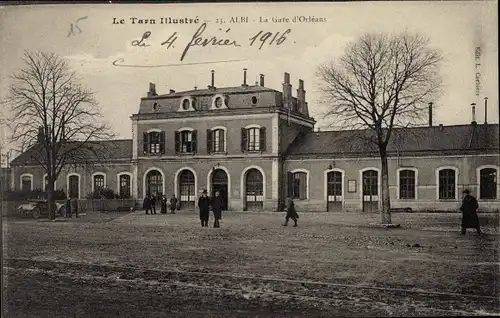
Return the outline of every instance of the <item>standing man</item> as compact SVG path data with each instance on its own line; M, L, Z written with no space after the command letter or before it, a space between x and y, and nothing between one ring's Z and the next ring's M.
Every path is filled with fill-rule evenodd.
M198 201L198 205L200 212L200 218L202 226L203 227L208 227L209 216L210 210L209 212L210 206L211 204L210 199L207 195L207 191L204 189L201 196Z
M152 195L150 199L151 203L151 214L156 214L156 205L157 201L156 199L156 195Z
M165 195L162 195L161 200L161 211L159 211L163 214L166 214L167 212L167 199Z
M66 218L70 218L72 213L71 212L71 200L69 196L68 197L66 201L65 208L65 216Z
M285 222L283 225L283 226L287 226L290 218L291 219L294 221L294 225L292 226L296 227L298 226L297 221L299 217L296 211L295 206L293 200L291 196L288 196L287 199L287 212Z
M220 226L219 220L221 219L221 214L223 207L224 202L223 204L222 198L219 191L215 191L215 196L212 200L211 204L214 215L214 228L219 228Z
M463 192L464 195L461 207L460 206L460 211L462 211L462 216L461 235L465 235L467 228L475 228L479 236L482 234L480 228L479 221L477 213L477 209L479 208L478 202L474 196L470 195L470 190L466 189Z
M175 214L175 211L177 207L177 204L178 202L176 197L175 194L173 194L171 199L170 200L170 206L171 214Z
M73 197L71 200L71 214L75 213L75 217L77 218L79 217L78 214L78 201L76 197Z
M143 202L143 209L145 209L145 213L148 214L151 209L151 200L149 195L146 195ZM151 212L152 214L152 211Z

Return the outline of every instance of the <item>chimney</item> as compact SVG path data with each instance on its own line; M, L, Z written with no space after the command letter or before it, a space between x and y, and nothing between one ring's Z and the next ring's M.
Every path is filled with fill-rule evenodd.
M215 83L214 85L215 79L215 71L213 70L211 70L211 86L209 86L213 89L215 89Z
M171 94L175 93L175 90L171 89L169 91L170 95Z
M247 83L247 69L245 68L243 69L244 73L243 82L242 86L248 86Z
M44 129L41 125L38 129L37 141L40 143L44 142Z
M260 86L263 87L264 87L264 75L262 74L260 74Z
M291 109L291 94L292 86L290 83L290 74L286 72L284 74L283 93L283 104L285 108Z
M476 103L473 103L471 104L472 108L472 120L471 124L477 124L476 120L476 116L475 111Z
M149 85L149 90L147 94L148 97L152 96L156 96L157 95L156 92L156 88L155 84L150 82Z
M488 97L484 97L484 124L487 124L487 103Z
M301 79L299 79L299 87L297 90L297 98L299 106L298 109L301 113L305 111L305 98L304 81Z
M431 102L429 102L429 127L432 127L433 125L433 121L432 123L433 117L432 111L433 109L433 103Z

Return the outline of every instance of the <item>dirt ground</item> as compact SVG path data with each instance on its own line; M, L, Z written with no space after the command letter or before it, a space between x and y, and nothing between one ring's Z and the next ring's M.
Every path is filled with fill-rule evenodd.
M3 221L4 249L4 307L6 317L306 317L358 316L435 316L500 314L499 289L500 276L498 255L499 235L486 215L481 216L486 236L480 237L470 229L466 236L459 236L459 214L394 214L393 221L402 224L398 229L377 228L369 225L377 220L377 215L317 213L302 214L297 228L281 226L284 215L280 213L226 213L219 228L201 228L195 212L185 212L172 215L146 215L140 212L129 213L87 214L78 219L60 219L54 222L10 218Z

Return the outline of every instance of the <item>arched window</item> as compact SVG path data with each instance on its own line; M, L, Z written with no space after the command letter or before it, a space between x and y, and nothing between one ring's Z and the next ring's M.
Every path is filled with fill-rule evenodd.
M416 197L416 172L413 170L408 169L404 169L399 171L399 198L402 199L415 199Z
M439 170L438 175L438 195L439 199L444 199L442 200L451 199L456 199L456 189L457 185L456 174L456 170L447 168Z
M488 167L489 168L484 168L480 170L479 181L480 185L479 186L479 199L497 199L497 169Z
M163 189L163 178L161 173L157 170L152 170L147 173L146 178L146 191L145 195L151 195L156 196L161 193L162 193Z
M342 196L342 173L339 171L332 171L327 173L327 195L330 196Z
M24 192L28 192L33 190L33 176L30 174L25 174L21 175L21 190Z

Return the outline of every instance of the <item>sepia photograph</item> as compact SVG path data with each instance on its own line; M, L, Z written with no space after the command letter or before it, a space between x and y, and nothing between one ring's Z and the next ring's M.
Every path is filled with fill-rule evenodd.
M0 197L2 241L2 317L379 317L500 316L500 110L498 98L498 2L487 1L381 1L222 3L47 3L29 4L0 2Z

